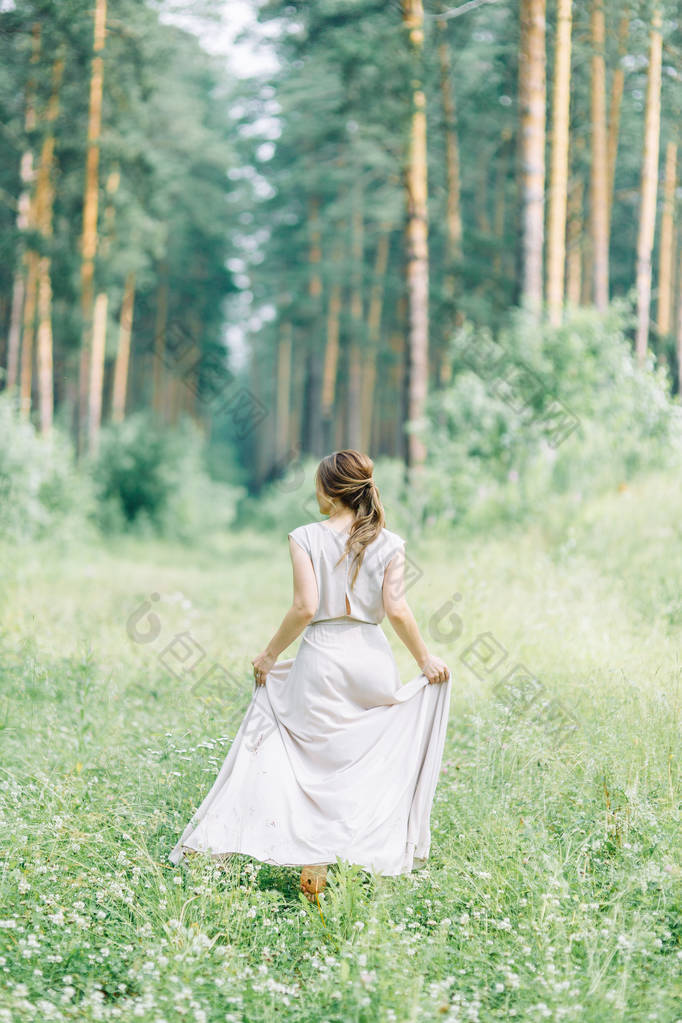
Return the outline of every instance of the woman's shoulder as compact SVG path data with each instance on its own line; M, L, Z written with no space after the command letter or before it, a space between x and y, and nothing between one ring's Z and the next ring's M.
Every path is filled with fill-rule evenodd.
M382 546L386 546L394 549L404 544L405 542L404 538L397 532L387 527L383 527L377 537L377 539L381 541Z
M393 556L404 547L405 542L402 536L398 533L386 527L382 527L374 540L368 547L371 552L374 559L378 559L377 563L380 568L384 569Z

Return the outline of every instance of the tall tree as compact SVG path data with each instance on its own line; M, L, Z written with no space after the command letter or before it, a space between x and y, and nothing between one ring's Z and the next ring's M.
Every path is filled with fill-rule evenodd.
M114 372L111 405L111 416L114 423L121 423L125 416L129 366L135 290L135 272L131 271L127 274L120 316L118 344Z
M670 334L672 323L672 311L675 241L674 223L675 219L675 196L677 180L677 143L671 139L667 144L666 151L663 210L661 220L661 231L659 251L659 265L657 327L659 335L664 336Z
M64 57L60 54L53 63L52 88L46 118L46 136L43 142L38 177L37 193L41 198L38 208L38 218L43 247L38 268L38 311L37 356L39 408L41 433L47 435L51 432L53 417L53 350L51 260L49 249L51 243L54 188L52 177L55 144L54 123L57 117L59 105L59 93L64 66Z
M609 301L608 162L606 111L605 26L603 0L592 0L591 15L592 68L591 79L591 166L590 189L590 218L593 300L599 311L605 311Z
M583 254L582 247L584 238L583 223L584 182L581 175L576 174L571 182L568 197L567 253L566 262L566 302L573 306L577 306L581 303Z
M28 145L21 158L20 168L21 190L17 205L17 228L19 240L13 286L7 350L7 388L12 389L16 384L19 366L19 356L23 310L28 263L23 238L31 223L31 189L34 177L33 158L33 149ZM27 136L36 128L36 83L34 73L28 79L25 89L24 131ZM38 64L40 57L40 22L32 25L32 46L31 65L32 69Z
M637 238L637 273L636 277L637 309L636 353L639 364L643 364L646 358L649 330L652 269L651 261L655 229L660 137L662 43L662 9L657 5L654 9L651 22L645 117L644 142L642 164L638 240Z
M630 16L628 8L621 15L618 32L618 62L613 74L612 81L608 128L608 223L609 237L615 178L615 172L618 149L620 122L620 115L624 85L625 72L623 62L627 52L627 43L630 24Z
M106 33L107 0L95 0L94 17L93 55L91 68L87 140L87 155L83 209L81 280L81 308L83 324L79 378L78 442L80 451L84 448L87 436L88 400L94 305L94 281L95 259L97 245L98 181L103 83L103 55Z
M545 40L546 16L545 0L520 0L521 32L519 74L519 100L521 120L521 189L523 249L521 300L538 313L541 307L543 299L544 190L545 186L546 66Z
M572 9L572 0L558 0L554 78L551 151L551 171L549 191L548 238L547 257L547 297L550 321L554 325L560 324L563 302L564 286L566 221L568 181L568 158Z
M347 397L347 446L358 450L362 445L362 391L362 359L364 347L364 321L363 274L364 228L363 192L360 179L357 179L353 194L353 206L351 222L351 246L352 268L350 286L350 333L348 350Z
M288 444L290 433L291 374L292 354L292 331L290 319L286 318L280 323L279 332L279 341L277 349L276 425L276 461L279 466L284 463L288 454Z
M450 263L460 258L462 243L462 222L459 143L457 135L456 112L451 69L450 50L445 34L446 22L439 18L437 22L441 35L438 46L440 73L440 85L445 141L447 196L446 208L447 212L447 252ZM450 266L447 278L447 291L454 291L454 275Z
M677 311L676 342L677 370L677 391L678 395L682 396L682 256L678 261ZM679 231L678 249L682 254L682 231Z
M429 288L427 189L426 101L422 83L421 69L424 39L424 16L422 0L401 0L404 26L408 34L412 58L412 111L408 160L406 169L407 215L406 245L407 249L407 289L409 309L409 387L408 418L416 427L423 417L428 386L429 330L428 310ZM408 440L408 466L417 470L426 459L426 448L416 430L411 430Z
M322 227L320 216L320 198L318 194L312 194L308 200L308 214L309 244L308 253L309 265L308 294L310 305L310 326L308 331L310 348L309 361L309 383L307 417L308 431L307 448L320 456L324 453L321 446L321 411L320 390L323 354L320 336L317 329L322 303L323 288L321 275L322 253L321 245Z
M367 318L367 341L362 378L362 399L361 403L362 419L361 446L363 450L370 450L372 440L375 400L376 367L380 340L383 302L390 236L390 225L386 224L381 226L379 237L377 243Z
M335 229L336 240L333 247L331 261L331 280L329 288L326 324L326 339L321 399L322 411L322 429L325 450L331 449L333 443L332 436L333 418L337 379L337 371L339 355L340 320L342 300L342 270L343 240L343 226L340 222Z

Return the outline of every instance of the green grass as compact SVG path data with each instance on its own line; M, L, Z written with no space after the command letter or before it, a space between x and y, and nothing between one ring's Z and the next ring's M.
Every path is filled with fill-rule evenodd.
M407 548L422 573L408 595L429 644L449 662L453 677L451 712L441 777L432 814L432 847L428 869L398 878L371 877L349 865L333 871L319 911L298 894L298 871L236 857L225 870L201 861L173 869L165 857L214 778L252 693L251 659L275 632L292 592L286 537L242 532L193 549L131 540L57 549L42 545L0 551L2 786L0 792L0 1022L18 1020L269 1021L546 1020L673 1022L682 1019L682 866L680 820L680 638L682 627L682 491L676 478L654 474L588 503L554 505L530 528L487 536L433 536ZM203 665L220 664L242 683L226 706L216 686L194 693L160 663L161 651L184 629L205 650ZM496 697L495 684L519 662L543 683L543 698L572 713L578 726L560 742L546 713L512 711ZM126 628L131 613L153 592L161 632L151 643L133 642ZM497 669L472 658L485 634L507 654ZM384 622L405 681L418 670Z

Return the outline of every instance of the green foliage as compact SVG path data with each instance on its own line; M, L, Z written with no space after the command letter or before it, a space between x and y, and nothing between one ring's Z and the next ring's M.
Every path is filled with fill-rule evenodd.
M105 532L128 530L193 540L202 532L212 532L227 527L233 517L240 489L210 480L204 464L204 439L198 427L186 416L176 428L164 427L155 422L152 414L139 412L130 416L122 423L103 429L99 454L91 466L100 503L98 522Z
M58 430L54 430L49 438L39 436L33 424L20 418L14 397L2 392L0 396L0 516L0 536L17 542L50 535L54 540L85 527L87 517L94 508L94 495L88 480L76 470L70 443Z
M575 309L558 328L537 324L525 310L515 310L510 321L494 340L488 328L477 329L467 321L451 340L452 384L430 396L427 445L432 453L426 476L430 515L447 520L466 520L471 525L531 515L551 494L577 493L581 496L624 483L640 471L677 463L682 449L682 424L679 404L670 398L670 382L663 367L655 369L651 360L642 368L636 367L626 330L631 316L625 302L613 302L605 317L590 309Z

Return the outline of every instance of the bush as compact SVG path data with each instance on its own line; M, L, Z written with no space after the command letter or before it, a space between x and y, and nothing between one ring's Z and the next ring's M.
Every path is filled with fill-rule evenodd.
M664 368L654 369L652 357L644 368L637 367L625 329L633 322L627 301L615 300L605 315L591 308L575 309L559 328L537 323L523 310L513 310L509 326L494 340L487 328L477 329L468 321L459 329L451 344L452 383L429 398L426 441L430 454L425 483L431 514L439 518L477 523L524 518L549 495L570 492L581 496L620 484L637 472L678 463L682 446L681 408L670 396L670 382Z
M90 464L99 499L98 522L104 532L131 531L147 534L153 533L187 541L195 539L201 534L228 527L233 519L236 503L243 489L212 481L206 470L204 460L204 438L196 424L186 416L174 429L158 425L148 411L131 414L123 423L107 426L102 432L99 454Z
M0 397L0 506L0 537L20 542L58 533L64 537L85 527L94 507L94 494L89 480L77 471L69 441L55 428L49 437L40 436L31 422L20 419L16 399L12 394L2 393Z

